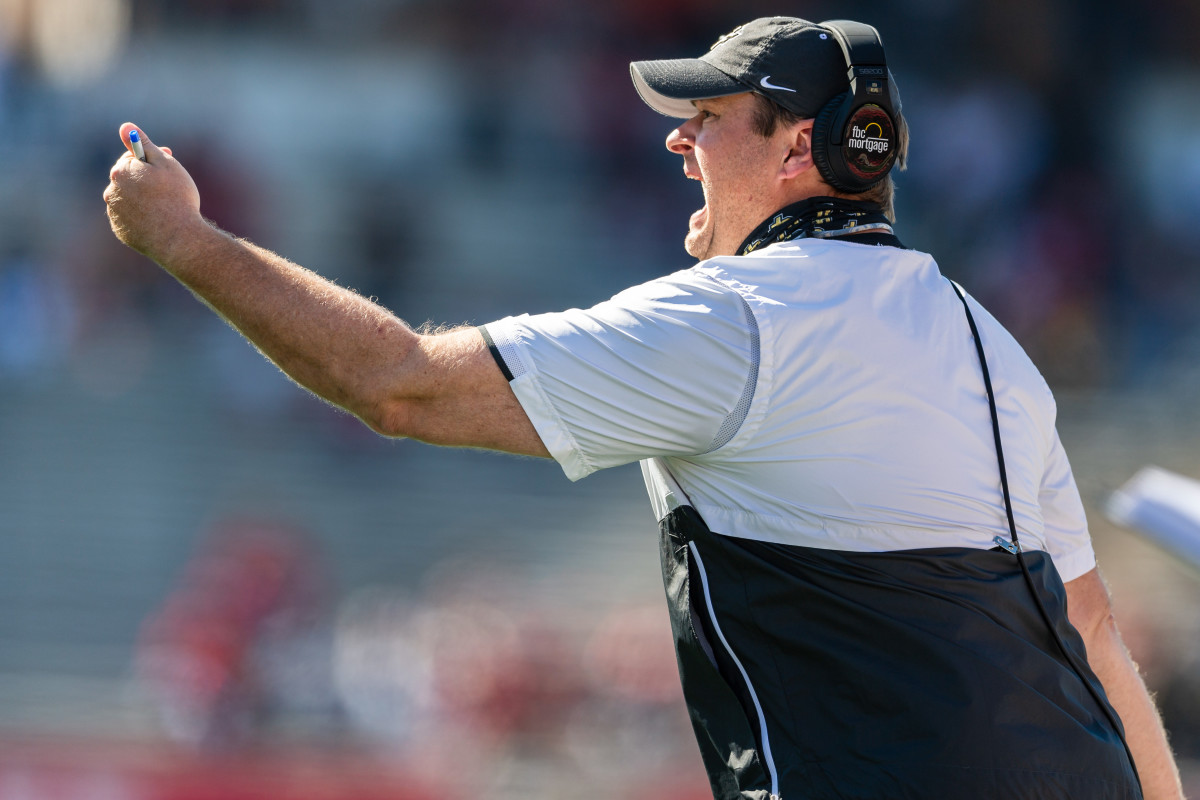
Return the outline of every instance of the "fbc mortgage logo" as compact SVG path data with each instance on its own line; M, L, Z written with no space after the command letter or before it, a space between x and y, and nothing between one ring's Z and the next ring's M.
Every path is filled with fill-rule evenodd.
M890 143L885 136L883 128L879 123L871 122L862 127L853 124L848 144L850 148L883 154L889 150Z

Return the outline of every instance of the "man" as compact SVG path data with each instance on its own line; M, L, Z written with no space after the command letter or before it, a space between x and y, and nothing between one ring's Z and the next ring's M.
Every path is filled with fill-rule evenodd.
M1036 370L1000 324L943 278L930 256L904 249L892 230L890 169L903 159L907 133L876 32L868 26L777 17L753 21L726 35L703 58L633 64L634 84L652 108L685 120L666 140L704 190L705 205L691 216L685 246L697 266L629 290L589 310L510 318L437 336L419 336L387 311L271 253L222 233L201 218L196 187L170 151L145 140L145 164L125 154L114 166L105 196L115 235L174 274L298 382L387 435L555 458L570 478L640 459L660 525L663 567L682 680L715 798L1068 797L1180 797L1179 780L1157 713L1117 633L1094 559L1078 492L1054 428L1054 401Z

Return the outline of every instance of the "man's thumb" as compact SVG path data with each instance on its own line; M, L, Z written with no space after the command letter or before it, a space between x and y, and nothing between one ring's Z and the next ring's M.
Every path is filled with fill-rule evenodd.
M135 132L148 162L153 161L155 157L163 152L152 142L142 129L130 122L121 124L119 131L120 138L128 150L136 159L138 155L133 145L130 133Z

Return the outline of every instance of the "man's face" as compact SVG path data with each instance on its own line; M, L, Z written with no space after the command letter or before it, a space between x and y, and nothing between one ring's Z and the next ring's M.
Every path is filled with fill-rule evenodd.
M753 120L757 101L750 93L694 101L698 113L669 134L665 143L669 150L683 157L685 176L701 182L706 205L691 215L685 246L686 252L698 259L734 254L753 229L780 206L780 170L791 146L787 129L782 127L772 137L763 137L754 129Z

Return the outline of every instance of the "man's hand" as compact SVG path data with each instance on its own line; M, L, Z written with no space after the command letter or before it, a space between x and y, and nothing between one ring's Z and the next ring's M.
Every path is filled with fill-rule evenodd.
M206 224L200 214L200 198L192 178L172 154L170 148L158 148L142 130L127 122L120 126L119 135L127 150L116 162L110 172L110 182L103 194L112 230L120 241L163 265L168 262L173 248L187 245L187 231ZM133 155L128 132L137 130L147 159L143 162Z

